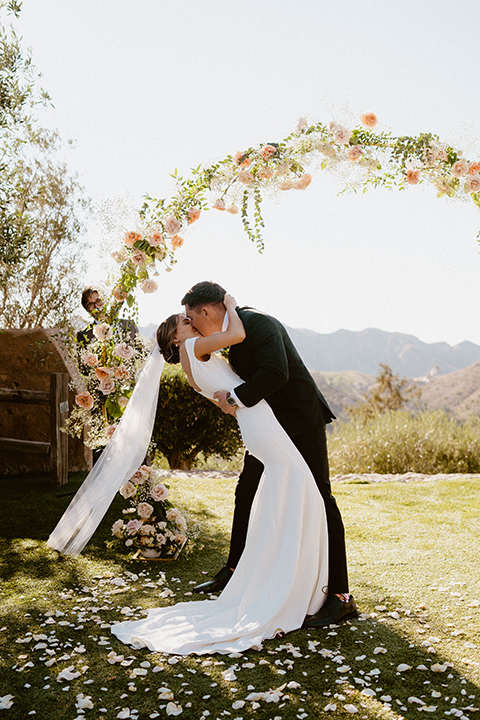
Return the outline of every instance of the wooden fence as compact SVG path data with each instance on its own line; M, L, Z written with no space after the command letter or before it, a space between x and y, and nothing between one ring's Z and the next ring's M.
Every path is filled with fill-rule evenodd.
M58 485L66 484L68 479L68 435L60 430L68 414L68 375L63 373L50 374L50 391L37 391L33 390L0 388L0 402L48 405L50 409L50 442L45 442L8 438L0 438L0 450L31 455L40 455L50 459L50 472Z

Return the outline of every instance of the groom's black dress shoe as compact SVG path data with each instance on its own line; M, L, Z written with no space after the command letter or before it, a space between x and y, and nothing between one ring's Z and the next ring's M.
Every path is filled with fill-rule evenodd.
M358 617L358 610L354 599L351 594L348 601L343 601L335 595L328 595L327 599L321 609L314 615L306 617L302 627L305 628L328 627L328 626L351 618Z
M227 567L223 567L212 579L193 588L193 593L212 593L222 591L225 587L233 575L233 571Z

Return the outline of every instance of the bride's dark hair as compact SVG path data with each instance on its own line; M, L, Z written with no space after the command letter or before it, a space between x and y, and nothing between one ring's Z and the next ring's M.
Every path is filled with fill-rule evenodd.
M159 325L156 335L157 343L162 354L166 362L173 364L180 363L179 350L174 344L174 338L176 334L179 314L174 314L169 317Z

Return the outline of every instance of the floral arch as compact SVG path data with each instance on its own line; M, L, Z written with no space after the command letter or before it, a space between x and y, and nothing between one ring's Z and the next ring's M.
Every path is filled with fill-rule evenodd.
M261 252L264 246L262 236L263 222L261 204L264 196L278 191L305 190L312 180L312 175L306 171L309 166L346 177L345 191L364 192L371 188L401 189L408 185L428 183L433 185L439 197L445 196L472 202L480 208L480 161L464 159L462 152L443 142L435 134L425 133L415 136L393 136L390 132L374 130L378 123L375 113L361 115L359 124L351 129L332 121L327 124L320 122L310 124L304 117L300 118L294 131L278 142L271 142L230 155L208 167L199 166L186 178L173 174L177 187L175 195L167 200L147 196L139 215L139 228L125 233L121 248L112 254L121 267L112 294L113 304L125 301L131 306L135 303L134 293L138 286L145 293L155 292L158 286L152 275L158 273L157 265L163 265L168 272L177 261L176 252L183 245L188 226L199 219L206 208L240 214L245 232Z
M408 185L431 183L439 195L471 202L480 207L480 161L466 159L461 152L431 133L397 137L386 131L377 132L377 118L373 112L361 116L353 130L333 121L310 123L304 118L300 118L294 131L278 142L267 143L238 152L207 167L199 166L186 178L173 174L176 184L176 194L167 200L147 197L140 211L137 227L125 232L119 249L111 254L120 266L105 313L107 321L95 326L93 346L75 349L74 353L84 377L87 391L77 395L77 403L68 420L69 433L80 434L86 423L91 427L92 446L104 445L112 435L133 390L135 373L146 352L144 348L132 348L130 341L120 343L114 329L126 321L117 321L121 309L126 306L135 311L137 288L146 293L156 292L159 266L170 272L177 261L176 254L188 233L188 226L202 218L202 212L209 208L240 215L245 232L261 253L264 246L262 236L263 222L261 208L262 199L268 194L293 190L307 190L313 176L305 170L326 170L347 179L343 191L364 192L371 188L401 189Z

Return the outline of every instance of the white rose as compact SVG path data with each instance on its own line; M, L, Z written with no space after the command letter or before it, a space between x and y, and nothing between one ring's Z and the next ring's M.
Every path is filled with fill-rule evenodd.
M150 294L156 292L158 289L158 284L153 280L149 278L147 278L140 286L143 292Z
M96 324L93 329L93 333L98 340L103 341L112 339L113 335L113 331L111 327L108 323L102 323Z
M135 354L135 350L125 342L122 342L115 346L115 353L118 358L127 360L132 358Z

